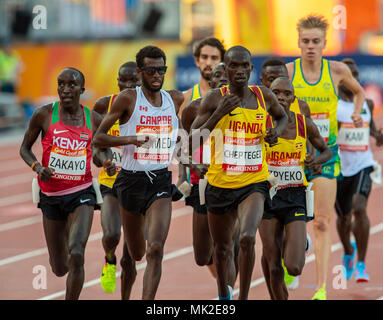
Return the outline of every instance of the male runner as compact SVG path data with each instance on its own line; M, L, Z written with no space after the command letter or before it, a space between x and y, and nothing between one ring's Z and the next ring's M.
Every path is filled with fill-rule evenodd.
M270 207L266 208L259 229L263 245L262 266L271 299L287 300L288 294L284 279L284 270L282 266L282 259L289 275L298 276L301 272L305 263L306 222L310 220L306 206L306 196L305 191L308 184L304 173L305 167L310 170L316 164L324 163L331 158L331 152L311 119L301 114L291 111L290 107L295 99L294 89L288 77L280 77L273 81L270 88L276 96L288 115L288 123L278 139L278 144L267 147L266 159L270 175L278 179L276 193L272 198ZM312 145L321 153L316 156L306 156L306 140L311 140Z
M41 190L38 206L42 210L44 232L49 254L49 262L53 272L56 276L61 277L68 273L66 284L66 299L78 299L84 282L84 254L85 248L91 228L94 208L96 204L96 195L92 185L91 162L92 156L91 143L93 134L101 120L101 116L80 104L80 96L84 91L85 80L83 75L79 70L72 68L65 68L58 76L58 89L59 101L42 106L35 111L26 130L20 150L20 154L23 159L38 175L38 183ZM41 164L35 157L32 147L41 133L42 137L43 154ZM110 175L114 169L107 162L106 153L103 158L101 149L98 157L104 164Z
M187 90L184 94L185 99L180 109L179 114L181 117L185 107L192 101L196 99L204 97L210 89L209 81L212 70L218 63L222 62L225 53L225 49L222 43L217 39L213 37L209 37L204 39L197 43L193 51L194 60L196 65L200 71L200 81L191 88Z
M207 216L207 209L205 204L203 205L200 204L199 186L199 181L206 173L210 159L210 145L206 145L207 141L206 140L205 144L195 151L193 158L197 163L203 163L207 165L202 172L197 172L191 169L191 174L190 181L192 185L190 195L185 200L185 204L193 207L193 244L195 261L200 266L207 265L212 274L216 279L216 273L213 262L213 242L209 230ZM199 98L189 103L189 105L183 110L182 117L182 127L190 134L190 128L198 113L202 98ZM210 87L213 89L222 87L228 84L228 82L225 71L225 63L220 63L214 67L211 73ZM235 233L236 238L234 241L234 252L236 267L237 272L237 257L239 248L237 233Z
M340 164L338 152L338 147L336 143L337 129L336 112L338 100L337 91L338 85L343 85L354 93L354 110L352 118L356 126L361 126L362 122L360 114L365 97L363 89L353 77L350 71L344 63L336 61L332 61L322 58L322 53L326 43L326 33L329 23L321 16L310 15L298 21L297 27L299 36L298 45L301 51L301 57L286 65L295 90L296 97L309 103L311 117L325 140L332 151L333 156L329 161L322 165L322 171L321 175L309 173L307 179L313 182L315 219L314 220L315 250L317 274L317 291L312 299L326 300L326 285L331 249L330 222L336 195L336 178L340 171Z
M116 192L113 186L118 173L121 168L121 163L122 155L121 148L112 148L113 156L113 162L117 167L117 173L112 177L107 174L102 167L99 177L100 188L103 198L103 203L101 207L101 223L103 232L102 243L105 254L105 258L101 278L101 285L104 291L110 293L114 293L116 282L116 260L115 251L121 236L121 222L120 211ZM130 256L124 240L123 255L120 262L122 268L121 275L121 295L122 299L129 299L132 286L135 280L137 272L136 273L135 263ZM141 85L136 69L136 62L126 62L119 69L117 82L120 92L127 88L132 89ZM113 102L117 95L113 94L99 99L92 109L104 117L108 113ZM119 125L117 120L108 133L112 135L119 135Z
M101 148L118 146L122 146L123 153L122 168L114 184L118 196L124 233L130 255L135 261L140 261L146 253L147 264L144 275L142 299L154 299L157 291L162 271L162 262L164 246L168 233L171 219L172 183L171 171L168 170L177 139L179 123L177 115L179 108L183 101L183 94L175 90L167 91L161 90L167 68L165 54L160 48L153 46L146 46L139 51L136 56L137 70L143 85L134 89L126 89L119 94L113 103L109 112L104 118L94 140L95 145ZM119 120L120 136L114 136L106 134L117 120ZM147 246L145 239L145 219L147 224Z
M368 244L370 224L366 210L368 198L372 187L372 182L370 175L374 169L375 162L370 148L369 139L370 135L374 137L378 146L383 144L383 134L376 129L373 119L373 101L369 99L365 100L361 114L364 124L362 128L355 128L352 122L351 115L353 108L353 93L343 86L339 86L339 95L340 99L338 103L337 115L338 121L340 127L337 141L340 149L341 169L341 174L338 178L337 185L337 194L335 207L337 214L337 230L344 249L344 253L342 257L342 262L345 269L345 278L350 279L355 270L355 278L357 282L368 282L370 277L365 266L365 258ZM342 60L350 69L354 78L359 82L359 73L355 62L351 59L347 58ZM356 242L350 242L350 238L351 230L354 235ZM354 258L357 250L358 257L356 267L354 267ZM354 215L354 222L351 221Z
M288 77L288 72L286 67L286 63L283 58L277 57L269 57L262 63L260 80L262 84L268 88L270 88L271 83L276 79L280 77ZM290 111L297 113L302 114L311 119L310 109L307 103L305 101L295 98L290 106ZM295 277L288 274L287 270L282 259L282 265L284 269L285 275L285 283L288 289L293 290L297 289L299 285L299 277ZM311 246L311 238L307 232L306 243L306 253L310 250ZM309 154L313 154L313 149L309 141L307 141L307 146ZM317 165L314 165L314 171L320 173L321 171L321 164Z
M229 285L235 276L235 268L232 250L233 246L233 234L236 220L239 219L240 231L239 272L240 276L240 288L239 299L247 299L255 258L254 248L256 231L263 214L265 201L268 197L270 184L267 180L269 176L265 158L265 142L276 143L279 135L287 123L287 116L272 92L268 88L253 86L248 88L248 82L252 68L250 51L241 46L234 46L225 53L224 60L230 86L212 90L203 98L199 112L192 126L192 130L199 128L202 132L205 128L211 132L211 160L209 169L207 173L208 184L205 192L209 227L214 244L214 264L216 268L219 299L232 299L232 289ZM266 117L269 112L275 121L275 126L266 132ZM192 144L198 134L196 129L190 137Z

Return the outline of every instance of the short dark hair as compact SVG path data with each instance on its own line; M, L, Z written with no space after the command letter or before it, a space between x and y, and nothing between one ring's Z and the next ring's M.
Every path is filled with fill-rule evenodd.
M345 58L341 61L344 63L348 65L353 65L357 66L356 65L355 61L351 58Z
M124 68L128 68L135 69L137 66L136 62L132 61L128 61L130 62L127 62L120 66L119 71Z
M166 63L166 56L164 52L159 48L155 46L151 46L149 45L139 50L139 51L136 55L136 59L137 67L141 69L144 65L144 58L150 58L154 59L163 58L165 65Z
M249 56L250 60L251 58L251 52L245 47L237 45L232 47L227 50L224 56L224 60L226 59L231 52L235 52L235 51L239 52L243 51L241 52L246 52Z
M270 57L263 61L261 69L263 71L266 67L271 66L282 66L286 68L286 64L285 60L279 57Z
M81 82L82 80L82 86L85 86L85 78L83 73L79 70L73 67L68 67L64 68L66 69L77 72L80 76Z
M201 49L206 45L217 48L220 52L221 56L221 60L222 62L226 51L226 50L222 42L216 38L212 37L208 37L208 38L203 39L195 45L193 52L193 56L196 58L199 58L201 53Z

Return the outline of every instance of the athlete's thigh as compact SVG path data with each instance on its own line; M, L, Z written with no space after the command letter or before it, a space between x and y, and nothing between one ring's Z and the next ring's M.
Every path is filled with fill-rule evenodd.
M285 230L284 251L284 256L286 260L286 257L291 258L296 262L296 259L300 259L304 258L304 256L306 245L306 239L307 235L306 230L306 222L301 220L297 220L299 221L294 221L289 223L285 226Z
M212 238L214 242L221 243L233 243L233 233L235 228L237 216L237 210L233 209L229 209L224 213L220 214L208 212L208 224L210 233Z
M255 192L251 194L238 205L237 213L240 225L240 231L241 235L255 236L257 228L262 219L264 208L265 198L263 194L259 192Z
M314 210L315 216L321 215L325 215L329 216L332 214L336 198L337 187L337 183L336 179L330 179L322 177L319 177L312 180L313 184L312 190L314 191Z
M279 220L275 218L269 219L262 219L262 220L259 226L259 231L260 237L262 242L263 254L266 258L268 260L275 258L281 257L283 238L284 232L284 226Z
M120 210L119 206L118 199L112 195L106 194L103 199L103 202L101 210L101 221L104 232L110 234L119 234L121 230L121 219Z
M93 219L93 215L94 209L92 206L85 205L81 205L76 208L73 212L69 214L68 218L69 232L69 247L70 251L75 248L78 250L84 250L90 233Z
M148 243L155 242L153 241L164 243L167 237L170 225L172 205L171 198L160 198L152 203L151 206L147 209L146 213L148 237Z
M67 220L54 220L46 218L43 214L43 227L47 246L50 258L54 263L66 262L68 253L68 235Z
M125 237L128 242L128 247L130 248L139 244L145 246L145 216L140 213L134 213L126 210L120 205L121 220Z

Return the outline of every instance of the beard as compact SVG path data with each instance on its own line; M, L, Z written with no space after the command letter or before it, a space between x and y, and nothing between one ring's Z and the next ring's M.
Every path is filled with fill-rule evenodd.
M142 77L142 85L148 90L152 92L157 92L161 90L163 83L162 81L161 84L158 88L154 88L150 86L150 85L144 77Z
M208 69L204 69L204 70L200 72L203 79L208 80L206 81L210 81L211 77L211 71L212 71L209 67ZM205 72L208 70L210 73Z

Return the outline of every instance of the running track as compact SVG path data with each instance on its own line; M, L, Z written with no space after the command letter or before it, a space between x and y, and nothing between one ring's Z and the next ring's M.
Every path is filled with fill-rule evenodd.
M18 153L21 137L8 141L4 139L0 141L0 235L0 300L64 299L66 277L57 278L50 270L41 221L41 213L32 202L31 191L31 182L34 174L21 159ZM156 299L185 300L208 300L217 298L216 284L206 267L200 267L195 264L192 249L192 235L191 228L192 216L190 207L185 207L183 201L173 203L173 216L165 249L162 277L157 294ZM357 284L353 279L347 282L347 289L333 289L333 279L340 273L332 273L333 267L340 264L342 251L335 227L335 211L332 217L332 253L327 288L328 299L335 300L370 300L383 299L383 273L380 269L383 262L383 218L381 211L383 204L383 186L374 185L368 204L368 212L371 224L370 238L366 261L367 267L372 280L365 284ZM118 279L114 294L103 293L99 280L104 256L101 243L100 211L95 211L91 233L86 249L85 258L85 284L79 299L98 300L120 300L120 284ZM290 292L289 300L311 299L315 286L315 259L312 248L306 259L306 264L300 279L299 289ZM260 265L261 247L260 239L257 234L256 245L256 259L249 299L268 300L269 298ZM140 299L142 290L142 280L145 261L137 262L138 274L131 295L131 299ZM32 272L36 266L43 266L46 270L46 289L34 289L33 281L37 274ZM373 145L375 159L383 165L383 148L378 149ZM41 148L37 143L34 149L38 159L41 155ZM377 127L383 127L383 115L376 119ZM117 259L121 258L122 246L120 241L117 251ZM309 223L308 230L314 243L312 223ZM235 288L238 293L238 279ZM176 173L172 179L176 181ZM121 269L118 264L117 271Z

